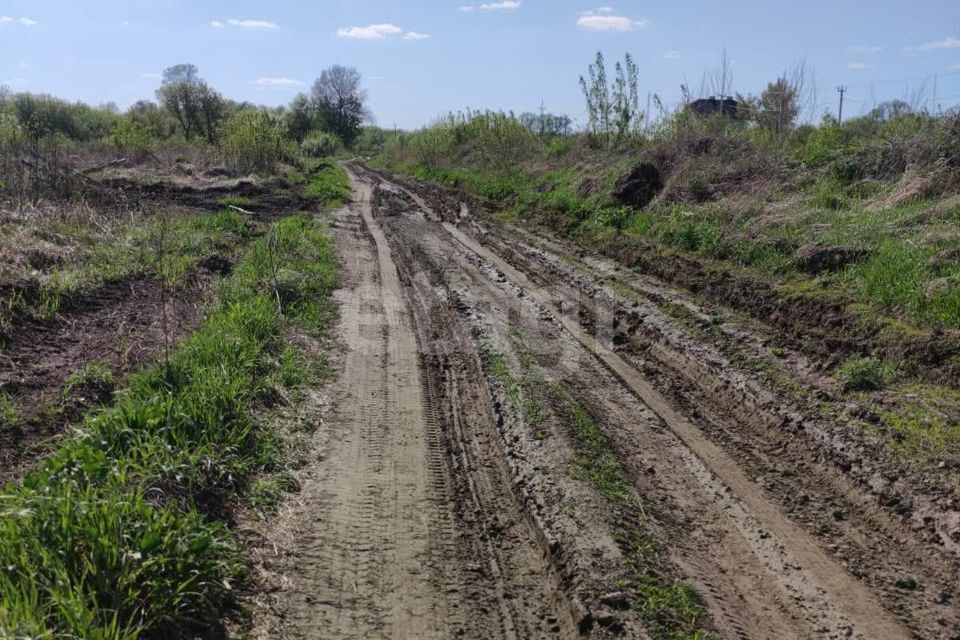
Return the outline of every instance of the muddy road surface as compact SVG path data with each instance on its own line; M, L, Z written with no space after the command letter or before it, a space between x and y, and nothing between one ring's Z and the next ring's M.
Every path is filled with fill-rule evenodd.
M264 638L559 638L598 637L835 638L960 638L960 514L953 486L926 486L891 474L883 455L859 440L731 361L724 340L755 358L765 359L764 341L741 326L700 335L715 310L705 310L678 292L477 215L453 193L352 164L353 202L338 213L335 224L342 269L339 372L312 444L301 492L283 509L271 531L276 550L266 569L278 580L264 600L254 635Z

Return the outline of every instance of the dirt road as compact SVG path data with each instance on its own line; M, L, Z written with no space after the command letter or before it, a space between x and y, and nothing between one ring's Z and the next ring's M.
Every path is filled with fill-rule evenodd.
M354 203L338 213L337 232L345 284L340 296L342 360L332 408L317 431L301 494L281 515L275 529L282 557L271 570L287 577L257 635L265 638L417 638L664 637L673 629L692 635L697 629L721 638L952 638L960 634L960 615L955 602L960 563L951 533L955 513L919 490L892 482L885 492L861 481L862 467L834 463L835 450L864 452L731 361L723 349L696 331L708 312L675 291L619 272L616 266L570 254L562 246L479 220L455 195L353 165ZM707 615L673 618L669 605L651 613L648 596L686 581L702 595ZM739 349L763 358L762 342L739 327L728 332ZM879 498L895 485L913 509ZM626 480L611 488L611 468Z

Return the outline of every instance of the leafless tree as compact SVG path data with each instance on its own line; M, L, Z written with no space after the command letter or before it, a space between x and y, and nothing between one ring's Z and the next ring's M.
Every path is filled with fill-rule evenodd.
M714 96L721 98L730 96L732 92L734 77L732 68L732 64L728 56L726 49L724 48L721 53L720 59L718 65L713 69L705 73L701 81L700 92L700 97L703 98Z

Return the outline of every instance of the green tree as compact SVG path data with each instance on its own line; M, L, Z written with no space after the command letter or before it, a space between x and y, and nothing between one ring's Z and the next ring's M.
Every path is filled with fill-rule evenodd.
M303 142L310 132L319 127L316 110L307 95L303 93L299 93L294 97L284 115L288 135L298 143Z
M760 125L769 130L779 134L784 133L794 125L800 112L798 91L795 85L789 81L787 77L784 75L771 82L761 94L759 101L757 118Z
M587 77L580 76L580 84L587 105L589 131L591 135L602 140L608 145L612 145L622 140L627 134L639 130L642 125L643 115L639 108L638 67L628 53L623 63L617 62L615 66L615 77L612 88L609 83L603 53L598 51L594 62L589 67Z
M196 65L186 63L167 68L164 72L161 86L157 91L158 100L175 118L188 141L198 132L204 133L210 143L215 141L218 127L225 115L226 105L222 96L199 77Z
M367 118L366 103L367 96L361 85L361 75L355 68L338 65L334 65L323 71L312 87L311 100L325 129L339 137L345 145L350 146L358 136L363 122Z

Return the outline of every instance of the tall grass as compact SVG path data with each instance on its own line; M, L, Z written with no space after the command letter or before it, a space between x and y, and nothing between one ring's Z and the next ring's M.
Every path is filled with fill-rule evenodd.
M291 216L276 223L273 241L257 239L232 276L220 283L217 306L200 329L167 362L134 377L115 405L86 419L81 431L18 485L7 485L0 502L0 637L76 637L110 640L214 634L234 600L235 586L243 577L243 557L235 540L222 521L236 497L248 489L255 474L277 466L281 445L251 416L251 408L272 396L271 377L280 367L282 317L317 317L337 279L332 242L307 217ZM274 266L298 275L281 298L273 289Z

